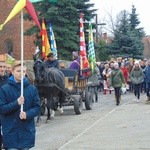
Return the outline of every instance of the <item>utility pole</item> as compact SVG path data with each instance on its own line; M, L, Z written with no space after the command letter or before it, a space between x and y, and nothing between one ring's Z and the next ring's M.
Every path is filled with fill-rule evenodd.
M101 25L102 26L107 24L105 23L100 23L98 24L98 15L96 14L95 13L96 17L96 42L97 44L99 40L98 39L98 25Z

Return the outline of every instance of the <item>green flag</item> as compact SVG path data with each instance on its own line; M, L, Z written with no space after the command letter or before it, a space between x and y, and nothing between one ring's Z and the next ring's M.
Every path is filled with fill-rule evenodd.
M95 52L94 45L93 34L92 25L93 24L89 23L89 35L88 50L88 58L90 66L92 73L93 74L94 74L94 70L96 66L96 61Z

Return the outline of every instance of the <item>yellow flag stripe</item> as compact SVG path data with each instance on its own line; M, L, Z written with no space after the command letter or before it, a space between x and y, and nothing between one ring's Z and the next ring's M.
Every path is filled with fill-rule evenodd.
M26 0L19 0L16 5L15 5L13 9L3 24L3 26L9 21L20 11L26 6Z

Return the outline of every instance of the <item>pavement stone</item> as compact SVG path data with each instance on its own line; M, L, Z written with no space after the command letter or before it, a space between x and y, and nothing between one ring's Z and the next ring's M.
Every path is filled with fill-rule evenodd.
M142 98L139 103L134 102L133 100L133 96L132 95L132 99L122 105L115 108L111 110L101 118L98 120L93 124L82 132L59 148L58 150L150 150L150 105L145 104L145 96L142 96Z

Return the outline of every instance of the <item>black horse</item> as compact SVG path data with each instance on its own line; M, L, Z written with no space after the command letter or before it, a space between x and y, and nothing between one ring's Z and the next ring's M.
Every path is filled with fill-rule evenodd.
M65 78L63 73L59 69L55 68L45 68L44 63L39 59L34 62L33 71L34 69L35 78L35 82L39 92L40 97L43 97L47 99L47 112L48 110L47 116L47 120L50 120L50 116L53 117L54 117L54 98L58 98L59 99L60 109L62 114L63 112L62 107L62 103L63 103L65 99L65 95L64 91L65 87ZM50 113L50 108L52 111L52 113Z

